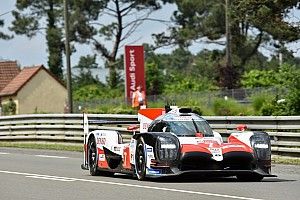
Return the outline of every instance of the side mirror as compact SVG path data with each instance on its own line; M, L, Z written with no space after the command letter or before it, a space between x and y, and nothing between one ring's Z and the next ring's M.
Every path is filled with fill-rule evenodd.
M130 125L132 126L128 126L127 129L129 131L134 131L138 129L140 127L137 125Z
M238 124L240 125L237 125L236 129L239 131L243 131L247 130L247 125L243 124Z

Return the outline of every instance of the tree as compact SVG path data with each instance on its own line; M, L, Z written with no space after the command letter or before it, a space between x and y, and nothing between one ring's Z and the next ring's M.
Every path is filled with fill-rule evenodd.
M1 31L0 32L0 39L7 40L14 38L13 37L13 36L6 34ZM0 27L3 27L4 25L4 20L1 20L0 18Z
M150 95L158 95L162 94L164 87L164 76L162 70L159 69L157 64L152 62L153 63L147 63L146 66L146 82L147 94Z
M112 88L116 88L119 82L118 73L118 54L119 50L136 30L144 21L149 20L160 21L162 20L150 18L150 15L156 10L161 9L161 3L172 2L172 0L109 0L97 1L97 2L89 0L87 1L82 0L78 1L73 1L72 7L73 13L72 12L74 28L73 29L73 37L76 37L78 41L85 43L92 43L94 47L106 61L106 65L109 69L108 85ZM89 6L92 2L97 5ZM137 41L134 38L132 42ZM83 9L87 12L82 12ZM85 9L89 7L91 9Z
M19 35L25 35L30 38L34 37L36 34L40 33L45 30L46 37L49 55L48 56L48 65L51 72L61 79L63 78L63 69L62 55L64 48L62 27L62 17L63 11L62 4L62 0L30 0L32 1L24 0L16 0L16 9L12 13L14 17L14 20L10 29ZM46 27L42 26L45 19L46 21Z
M93 76L92 74L92 70L95 69L99 68L97 63L96 62L96 55L90 56L92 55L86 55L88 56L84 56L80 57L80 59L77 65L73 67L75 68L73 69L78 69L79 71L78 76L77 74L74 78L75 86L80 87L87 85L94 84L96 84L100 82L98 78Z
M287 1L265 0L261 1L251 0L230 0L230 11L228 14L230 17L230 31L232 36L231 45L233 61L233 68L227 68L221 60L220 67L220 77L227 79L221 80L220 85L226 87L234 87L238 86L239 75L243 73L245 65L252 56L256 55L258 48L270 41L279 41L282 43L295 41L300 38L300 29L294 24L290 23L285 20L292 8L297 9L298 4L298 0ZM215 0L211 1L201 0L196 1L192 0L175 0L179 10L174 12L174 18L175 26L170 27L169 34L162 33L155 36L157 45L177 45L186 47L196 42L213 43L223 45L219 40L225 37L225 12L223 0ZM235 82L231 85L231 80L226 80L236 78Z

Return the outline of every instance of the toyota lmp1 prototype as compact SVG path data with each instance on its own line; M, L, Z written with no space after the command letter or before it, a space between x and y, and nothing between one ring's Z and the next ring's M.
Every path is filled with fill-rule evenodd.
M90 132L91 124L102 124L111 122L100 120L89 120L87 115L84 113L84 163L81 165L82 169L89 170L91 175L104 175L118 173L122 173L131 174L139 180L143 180L148 177L159 177L185 174L209 176L235 176L242 181L260 181L265 177L275 177L271 173L271 152L270 139L267 133L263 132L241 131L237 131L233 133L228 137L226 142L223 142L221 135L217 132L213 131L205 119L185 108L173 108L167 107L163 109L147 108L139 110L138 117L140 123L139 127L139 131L134 131L131 139L129 143L123 143L121 134L116 130L94 130Z

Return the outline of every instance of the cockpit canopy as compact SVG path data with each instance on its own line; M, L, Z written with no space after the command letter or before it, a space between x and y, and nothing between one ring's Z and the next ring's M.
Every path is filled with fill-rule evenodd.
M168 113L158 118L151 123L148 129L149 132L171 132L175 134L180 137L195 137L197 133L198 134L202 134L205 137L214 137L213 132L206 120L205 120L201 117L193 113L185 114L180 114Z

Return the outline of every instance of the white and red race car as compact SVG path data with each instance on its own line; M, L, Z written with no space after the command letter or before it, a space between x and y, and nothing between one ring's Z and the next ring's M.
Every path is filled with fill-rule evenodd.
M270 138L266 132L239 131L233 133L227 138L227 142L223 142L221 135L217 132L213 131L205 119L185 108L173 108L167 107L163 109L151 108L147 108L139 110L138 117L140 123L139 132L134 133L129 143L123 143L121 134L117 131L113 130L97 130L89 131L89 124L103 123L103 120L89 120L87 115L84 113L84 162L81 168L89 170L91 175L104 175L116 173L122 173L131 174L139 180L143 180L148 177L158 177L185 174L209 176L236 176L239 180L246 181L260 181L265 177L275 177L271 173L271 151Z

